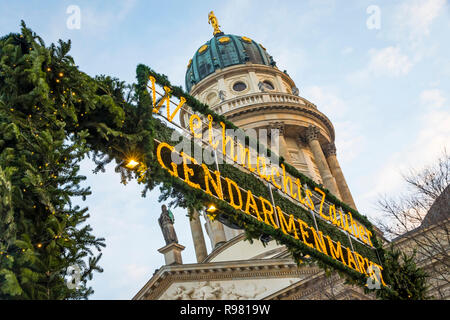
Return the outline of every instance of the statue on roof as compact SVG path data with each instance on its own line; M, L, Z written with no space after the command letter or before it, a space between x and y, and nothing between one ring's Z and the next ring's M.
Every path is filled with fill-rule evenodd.
M218 21L213 11L211 11L208 16L208 23L211 24L214 30L213 35L215 35L223 32L219 29L220 25L219 26Z
M162 208L162 211L158 221L162 231L166 245L168 245L172 243L178 243L178 241L176 233L174 227L174 218L173 213L169 210L168 210L166 205L162 205L161 210Z

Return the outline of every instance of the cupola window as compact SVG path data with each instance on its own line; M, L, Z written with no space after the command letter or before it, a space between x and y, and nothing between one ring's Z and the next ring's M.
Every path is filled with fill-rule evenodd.
M264 82L263 80L263 85L265 89L269 90L273 90L275 89L273 85L270 81L266 80Z
M246 84L240 81L239 81L233 84L233 90L239 92L243 91L247 88Z

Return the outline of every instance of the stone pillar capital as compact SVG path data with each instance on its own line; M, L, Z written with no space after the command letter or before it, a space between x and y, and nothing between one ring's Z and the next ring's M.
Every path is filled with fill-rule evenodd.
M282 136L284 135L285 125L283 122L269 122L269 130L270 130L274 129L279 130L279 135Z
M314 140L318 140L319 136L320 129L315 126L311 125L307 128L305 136L307 142L309 143L309 142Z
M298 135L296 139L296 140L299 145L303 145L307 143L306 137L303 135Z
M327 158L332 155L336 156L336 147L334 142L329 142L331 143L327 143L323 148L324 153L326 158Z

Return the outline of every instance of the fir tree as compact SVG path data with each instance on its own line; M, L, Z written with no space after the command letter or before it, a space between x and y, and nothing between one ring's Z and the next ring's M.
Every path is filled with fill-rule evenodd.
M89 215L87 209L73 205L71 200L75 197L86 198L90 193L89 188L81 188L80 183L86 178L79 175L79 163L92 149L100 170L104 164L115 159L120 165L127 148L138 148L137 144L143 141L146 134L135 132L138 116L126 99L126 87L123 83L109 77L92 78L80 71L69 54L70 42L59 41L58 46L46 47L43 41L22 23L21 34L10 34L0 39L0 299L85 299L94 291L87 284L95 271L103 272L97 264L102 254L94 255L93 248L100 250L104 245L104 239L95 237L90 226L85 223ZM66 282L72 276L67 274L68 266L77 265L81 270L79 287L71 290ZM134 126L122 131L127 111ZM130 178L128 173L119 166L118 170Z
M416 265L415 260L415 251L411 256L392 247L388 250L385 249L383 277L385 281L389 286L391 290L378 290L376 291L379 297L383 299L394 300L418 300L429 299L426 295L427 287L426 283L427 275L424 270Z

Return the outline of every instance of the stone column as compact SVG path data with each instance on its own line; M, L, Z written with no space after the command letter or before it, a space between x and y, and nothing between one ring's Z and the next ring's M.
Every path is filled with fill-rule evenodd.
M326 157L328 164L335 179L340 193L342 197L342 201L346 203L354 209L357 210L353 199L350 191L343 174L336 156L336 148L334 142L324 145L324 153Z
M319 130L317 127L310 125L306 132L306 140L310 147L314 157L317 166L321 175L324 186L334 195L338 198L341 198L335 179L331 173L329 167L322 149L318 140L319 136Z
M277 73L276 76L277 88L275 89L279 89L276 91L282 92L286 91L285 90L281 76Z
M259 80L254 71L249 71L250 81L250 88L253 94L254 93L259 93L260 91L258 87Z
M285 160L285 161L289 162L291 161L284 135L285 131L285 126L283 122L271 122L270 121L268 131L269 129L269 134L271 134L271 130L278 130L279 134L278 139L279 139L278 143L279 149L279 156L282 156ZM272 141L273 137L271 135L271 149L273 152L273 145Z
M192 217L192 220L190 220L190 225L193 242L197 260L198 263L200 263L206 258L207 254L207 250L204 237L203 231L201 226L200 217L198 211L194 209L188 208L189 212Z
M211 220L210 218L210 224L212 236L213 249L217 248L220 245L226 242L226 240L224 228L223 224L216 220Z

